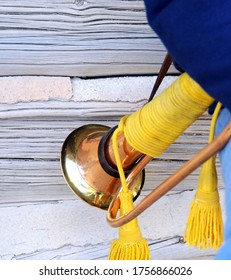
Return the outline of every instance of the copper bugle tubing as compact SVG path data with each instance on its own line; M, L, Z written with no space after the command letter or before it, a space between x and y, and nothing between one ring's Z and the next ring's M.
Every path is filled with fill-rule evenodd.
M203 163L222 149L227 143L231 137L231 120L223 131L209 144L202 149L174 173L170 176L157 187L129 212L123 216L119 217L116 217L119 207L119 191L117 194L112 200L107 212L107 220L110 226L115 227L119 227L129 222L135 218L174 187L184 179L191 173L197 169ZM128 185L129 186L133 180L143 167L151 160L150 156L145 156L135 167L130 174L127 179Z
M135 161L141 157L142 153L139 152L130 146L125 137L123 133L120 133L118 136L117 140L120 157L122 162L123 162L123 166L124 170L128 169ZM117 168L116 166L113 148L112 141L112 137L110 137L110 138L106 144L105 147L105 152L108 163L110 163L113 167Z

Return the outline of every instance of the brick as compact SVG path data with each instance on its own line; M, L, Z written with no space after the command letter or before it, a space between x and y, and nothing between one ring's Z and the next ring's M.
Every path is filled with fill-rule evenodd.
M71 79L67 77L55 77L33 76L14 76L10 77L0 77L0 103L10 103L8 104L21 102L40 101L46 101L51 99L66 100L70 99L72 96L72 90Z
M144 100L148 99L154 84L156 77L138 76L140 77L118 77L108 78L88 79L72 78L73 90L73 101L108 101L115 102L119 101L128 102L136 102L140 100ZM176 78L175 76L167 76L162 83L158 91L159 94L170 85Z

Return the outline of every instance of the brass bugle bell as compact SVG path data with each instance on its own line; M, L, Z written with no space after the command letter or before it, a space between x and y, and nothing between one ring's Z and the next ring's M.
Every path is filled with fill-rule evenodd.
M111 143L111 135L116 127L112 128L104 125L94 124L89 124L80 127L70 133L64 141L61 152L61 167L63 175L67 183L74 193L90 205L107 210L111 202L120 189L121 185L117 168L115 164L114 155ZM123 161L123 167L127 176L130 172L130 171L139 161L141 154L130 147L122 135L118 138L118 144L121 158ZM136 177L130 187L133 193L134 201L139 195L144 183L145 172L143 168Z
M70 187L78 196L91 205L107 210L118 194L121 188L121 183L115 162L114 153L112 148L111 137L113 132L116 127L112 128L102 125L94 124L90 124L81 127L71 132L64 142L61 152L61 167L65 180ZM143 159L145 156L132 148L126 141L123 135L118 136L118 144L120 156L123 163L123 167L126 177L129 177L132 182L129 186L133 193L134 201L139 195L143 187L145 175L145 171L143 163L147 157ZM148 101L152 100L169 68L172 62L171 56L167 53L162 65ZM133 172L134 168L139 170L139 172ZM150 159L148 157L147 163Z

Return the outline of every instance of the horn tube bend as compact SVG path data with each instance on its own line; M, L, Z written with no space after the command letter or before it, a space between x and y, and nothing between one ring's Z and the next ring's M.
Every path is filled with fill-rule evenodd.
M116 217L117 213L119 209L119 197L118 199L119 192L114 197L109 206L107 213L107 220L110 226L115 227L119 227L127 223L135 218L139 215L170 190L179 183L191 173L196 170L199 166L222 149L224 147L231 137L231 121L222 132L209 144L202 149L188 161L180 168L157 187L128 213L125 215L120 217ZM137 175L146 164L152 160L152 157L146 155L142 158L140 162L132 171L127 178L128 187L129 187Z

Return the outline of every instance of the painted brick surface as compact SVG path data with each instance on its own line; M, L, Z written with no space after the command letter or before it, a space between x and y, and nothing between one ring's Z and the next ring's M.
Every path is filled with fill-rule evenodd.
M71 79L68 77L54 77L32 76L19 76L15 77L0 77L0 103L14 103L21 102L40 101L44 101L52 99L62 99L66 100L71 98L72 94L72 90Z
M110 78L88 79L72 78L73 90L73 101L108 101L115 102L119 101L130 102L135 102L148 99L154 84L156 76L151 77L143 76L137 77L120 77ZM158 93L162 92L165 89L177 78L173 76L167 76L162 83L158 91Z

